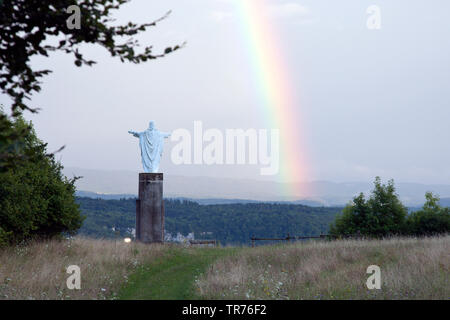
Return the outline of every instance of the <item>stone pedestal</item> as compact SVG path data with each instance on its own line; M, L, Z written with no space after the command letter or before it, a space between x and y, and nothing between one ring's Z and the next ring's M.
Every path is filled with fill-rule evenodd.
M136 202L136 240L146 243L164 242L164 214L163 191L163 173L139 173L139 185L138 198Z

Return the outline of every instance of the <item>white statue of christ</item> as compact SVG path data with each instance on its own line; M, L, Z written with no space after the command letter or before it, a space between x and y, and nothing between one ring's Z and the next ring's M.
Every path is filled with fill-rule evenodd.
M142 132L127 131L127 132L140 139L139 140L143 168L145 173L155 173L159 172L159 165L163 150L164 139L170 137L170 133L161 132L155 129L154 122L150 121L148 129Z

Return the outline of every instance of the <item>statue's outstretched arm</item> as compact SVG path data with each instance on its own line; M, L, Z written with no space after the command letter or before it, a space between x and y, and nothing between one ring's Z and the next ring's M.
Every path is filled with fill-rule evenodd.
M163 132L162 133L165 139L166 138L167 138L171 136L171 133L167 133Z
M129 133L136 137L139 137L139 133L137 132L132 131L128 131L128 133Z

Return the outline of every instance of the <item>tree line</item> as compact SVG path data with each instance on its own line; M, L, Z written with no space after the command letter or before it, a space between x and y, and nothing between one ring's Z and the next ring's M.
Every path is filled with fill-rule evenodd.
M328 225L333 221L336 215L343 208L331 207L311 207L303 205L293 204L260 203L202 205L194 201L173 199L164 199L165 211L165 230L173 235L179 233L186 235L193 232L196 238L218 240L223 244L248 244L251 236L284 237L286 233L313 236L328 232ZM80 230L80 234L97 237L124 237L130 235L130 229L135 228L135 199L108 200L81 197L77 198L82 213L86 218Z
M425 193L426 200L421 210L415 211L408 215L408 210L400 201L394 185L394 181L390 180L387 184L383 184L380 178L376 177L374 184L374 188L368 198L362 193L355 197L343 210L330 227L330 234L339 237L359 234L363 236L371 237L404 236L427 236L450 233L450 208L439 205L439 197L430 192Z

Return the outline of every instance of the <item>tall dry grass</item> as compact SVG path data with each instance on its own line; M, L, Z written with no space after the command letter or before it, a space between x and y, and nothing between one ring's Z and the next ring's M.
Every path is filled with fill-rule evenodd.
M299 243L288 245L247 248L232 256L226 257L213 264L205 274L196 281L201 297L208 299L450 299L450 236L420 239L356 240ZM381 289L367 289L366 282L369 276L366 272L369 265L378 265L381 269Z
M121 286L126 283L129 275L140 266L162 256L166 247L159 245L147 245L136 243L126 243L122 241L104 240L97 240L77 237L69 240L55 240L36 242L23 246L5 248L0 250L0 299L102 299L113 298ZM81 290L69 290L66 284L67 278L71 275L66 272L68 265L78 265L81 270Z

